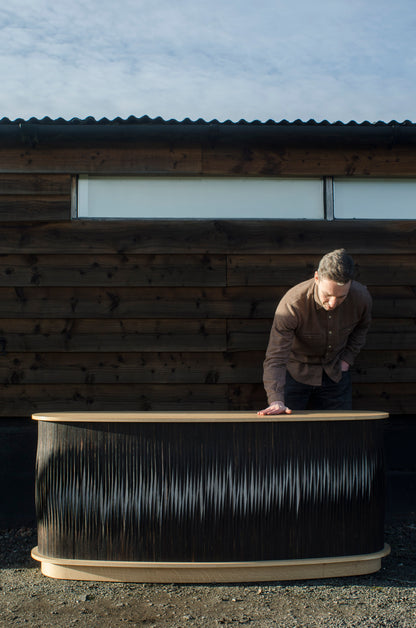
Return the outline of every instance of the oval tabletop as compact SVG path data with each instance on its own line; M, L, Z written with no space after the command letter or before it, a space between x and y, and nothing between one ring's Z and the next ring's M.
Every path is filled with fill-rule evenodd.
M261 416L253 411L196 411L179 411L115 412L92 411L88 412L59 412L37 413L32 415L33 419L39 421L64 422L132 422L143 423L154 422L158 423L171 422L185 423L190 422L274 422L327 421L357 421L386 419L389 415L385 412L367 411L297 411L290 414L270 415Z

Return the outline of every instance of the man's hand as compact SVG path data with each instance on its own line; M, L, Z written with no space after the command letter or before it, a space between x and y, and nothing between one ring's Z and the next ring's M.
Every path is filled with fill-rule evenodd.
M346 372L348 371L350 367L349 363L343 360L341 360L341 370L342 372Z
M257 412L257 415L261 416L268 415L276 415L285 413L290 415L293 411L287 407L284 403L280 401L276 401L269 406L265 409Z

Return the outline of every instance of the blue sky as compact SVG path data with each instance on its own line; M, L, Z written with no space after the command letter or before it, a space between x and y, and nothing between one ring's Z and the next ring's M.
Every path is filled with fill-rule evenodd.
M2 86L0 93L0 118L59 117L122 117L147 115L151 117L232 120L294 120L365 121L416 120L416 6L413 0L258 0L254 3L240 0L32 0L14 0L0 7L0 66Z

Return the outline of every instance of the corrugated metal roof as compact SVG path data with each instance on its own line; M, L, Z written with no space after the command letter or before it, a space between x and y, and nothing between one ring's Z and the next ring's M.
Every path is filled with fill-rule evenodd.
M0 120L0 124L5 125L18 125L25 124L48 125L98 125L105 126L109 125L113 126L122 125L138 125L142 124L147 125L153 124L158 125L186 125L207 126L211 125L230 126L274 126L341 127L394 127L401 126L403 127L416 126L416 124L409 120L405 120L401 122L394 120L388 122L382 121L371 122L369 121L358 122L353 120L346 122L338 121L334 122L330 122L326 120L318 121L311 119L305 121L298 119L291 121L284 119L278 121L270 119L263 122L259 120L248 121L243 119L236 122L229 120L221 122L217 119L213 119L208 121L201 118L194 120L187 118L182 120L170 119L165 119L161 117L152 118L148 116L137 117L131 116L124 118L118 117L111 119L105 117L98 119L91 116L82 119L76 117L69 119L59 118L53 119L47 116L40 119L35 117L27 119L19 118L12 120L5 117Z
M123 147L139 144L173 146L239 146L249 150L253 147L275 148L295 147L338 148L371 147L416 146L416 124L408 120L384 122L334 122L309 120L281 121L267 120L266 122L241 120L237 122L186 118L182 120L130 116L126 118L102 118L98 120L93 117L67 119L62 118L52 119L48 117L11 120L7 118L0 119L0 144L3 148L22 146L76 147L86 145L102 146L111 144Z

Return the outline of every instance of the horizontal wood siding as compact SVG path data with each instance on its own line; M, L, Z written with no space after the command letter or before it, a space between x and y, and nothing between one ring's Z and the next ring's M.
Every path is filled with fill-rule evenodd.
M27 174L23 175L9 174L0 174L0 222L11 221L26 221L30 220L45 221L53 221L68 220L71 215L71 199L70 195L71 185L71 177L67 175L56 176Z
M170 255L150 254L146 255L128 254L79 254L72 257L72 265L68 265L68 255L55 254L25 255L0 255L0 274L2 286L32 286L36 285L49 286L99 286L103 287L118 286L227 286L225 255Z
M344 245L355 258L359 280L368 285L374 300L374 317L368 341L353 370L355 409L415 414L414 376L416 364L416 221L318 221L262 220L105 221L71 220L71 173L154 171L175 173L244 174L360 174L372 162L372 174L409 175L414 158L409 151L359 153L356 159L349 153L310 152L303 167L305 152L275 151L255 151L251 159L235 150L145 151L125 151L114 149L72 151L8 150L9 161L0 160L0 285L0 416L26 416L39 411L103 410L258 409L266 404L262 381L262 365L276 303L289 287L312 276L322 253Z
M141 145L119 146L109 142L108 146L60 147L41 146L18 148L0 148L0 173L64 173L121 175L126 174L198 175L211 176L370 176L415 176L415 155L413 146L394 146L390 148L344 148L340 149L288 147L282 146L260 148L248 145L241 147L216 145L203 147L180 145L169 145L168 139L165 145Z
M334 249L334 242L342 242L347 249L361 255L408 255L416 251L416 234L415 221L361 220L354 221L262 220L227 221L217 220L156 220L133 221L125 220L80 220L71 222L27 222L20 224L0 223L0 254L65 254L78 256L82 254L97 255L106 254L133 255L171 255L175 254L210 255L224 254L229 255L291 255L298 253L303 277L306 270L304 264L305 255L310 256L308 263L314 265L321 252Z

